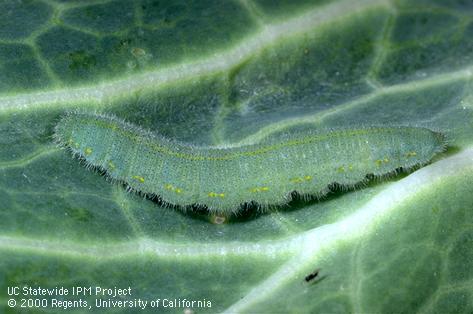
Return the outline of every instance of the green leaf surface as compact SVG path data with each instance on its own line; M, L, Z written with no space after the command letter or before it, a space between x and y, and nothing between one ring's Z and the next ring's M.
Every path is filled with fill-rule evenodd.
M473 305L473 3L462 0L379 1L375 0L301 1L234 0L223 1L58 1L4 1L0 6L0 312L18 312L21 297L7 295L7 287L77 287L132 288L132 295L112 298L116 300L147 300L146 312L184 313L186 307L150 308L152 299L210 300L212 307L192 308L195 313L235 312L250 313L395 313L472 313ZM415 171L372 182L356 191L337 190L322 200L294 200L287 206L260 214L254 207L221 223L204 212L181 212L107 182L101 174L90 170L52 142L53 129L63 112L76 109L109 113L174 139L198 145L243 145L297 130L384 125L410 125L426 127L445 133L450 147L430 164ZM95 308L95 301L109 296L47 296L49 307L30 311L64 314L64 309L51 307L52 299L88 301L94 312L144 312L135 308ZM316 282L305 282L304 278L316 269L320 269ZM17 300L17 308L9 308L9 299ZM91 311L74 307L66 312Z

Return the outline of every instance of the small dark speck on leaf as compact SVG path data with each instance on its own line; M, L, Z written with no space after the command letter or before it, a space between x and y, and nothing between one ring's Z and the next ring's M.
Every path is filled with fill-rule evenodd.
M313 281L318 276L320 269L316 269L316 270L305 277L305 281L308 282Z
M305 277L305 281L310 285L319 283L327 277L327 275L320 275L320 269L317 269Z

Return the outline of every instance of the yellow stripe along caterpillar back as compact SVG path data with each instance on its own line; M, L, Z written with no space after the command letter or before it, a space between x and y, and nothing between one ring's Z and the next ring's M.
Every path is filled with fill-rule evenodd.
M110 178L124 182L133 189L146 194L160 196L166 203L184 207L195 204L206 206L210 211L222 214L234 213L241 209L241 203L256 202L263 207L284 204L292 192L321 196L327 193L329 184L336 183L345 186L351 186L365 180L367 174L379 176L392 172L401 167L406 169L429 162L433 156L444 149L445 140L443 135L425 128L409 127L376 127L334 130L326 133L307 132L291 134L247 146L223 148L215 147L199 147L172 141L111 116L97 114L74 112L64 116L56 126L55 137L60 144L67 147L75 154L86 160L88 164L103 169Z

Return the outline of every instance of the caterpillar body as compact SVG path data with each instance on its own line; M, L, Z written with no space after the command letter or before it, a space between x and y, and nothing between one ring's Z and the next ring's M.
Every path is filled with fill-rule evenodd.
M287 203L291 193L295 191L302 195L322 196L328 193L330 185L334 183L344 186L352 186L365 180L367 175L382 176L401 168L406 169L427 163L446 146L443 134L425 128L411 127L374 127L355 129L343 129L320 133L309 131L284 135L255 144L237 147L200 147L174 141L108 115L79 112L73 112L65 115L55 127L55 136L58 142L86 161L88 165L102 169L111 178L125 183L131 188L146 194L158 196L167 203L185 208L190 205L201 205L213 212L225 215L238 212L244 203L255 202L262 207Z

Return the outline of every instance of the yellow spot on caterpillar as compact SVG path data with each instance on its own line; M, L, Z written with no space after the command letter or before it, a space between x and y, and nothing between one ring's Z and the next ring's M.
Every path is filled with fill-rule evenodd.
M383 161L386 163L390 162L389 161L389 159L385 157Z
M375 162L378 167L382 165L382 160L378 160L380 159L376 160Z
M111 160L110 162L109 160L108 165L111 170L115 169L115 166Z
M210 197L217 197L224 198L225 194L223 193L209 192L208 195Z
M86 155L90 155L92 152L93 151L92 148L88 147L84 150L85 154Z
M340 167L336 170L340 173L345 172L345 168L342 166Z
M305 175L304 177L295 177L290 179L290 182L295 183L300 183L306 181L310 181L314 178L313 177L309 175Z
M69 138L68 143L69 146L71 146L74 142L72 138Z
M145 179L141 176L135 176L137 175L133 176L133 180L134 179L140 182L140 183L144 183Z
M254 193L258 192L262 192L269 191L269 187L263 186L265 187L258 187L250 189L250 191Z
M74 146L75 148L79 148L79 143L75 143Z
M181 188L175 187L171 184L165 184L164 187L166 190L173 191L178 194L180 194L184 191Z
M414 151L410 151L412 152L408 152L406 155L406 157L413 157L417 155L418 154Z
M349 165L348 168L349 170L353 170L353 166L351 165Z
M218 196L222 198L226 195L223 193L219 193Z

